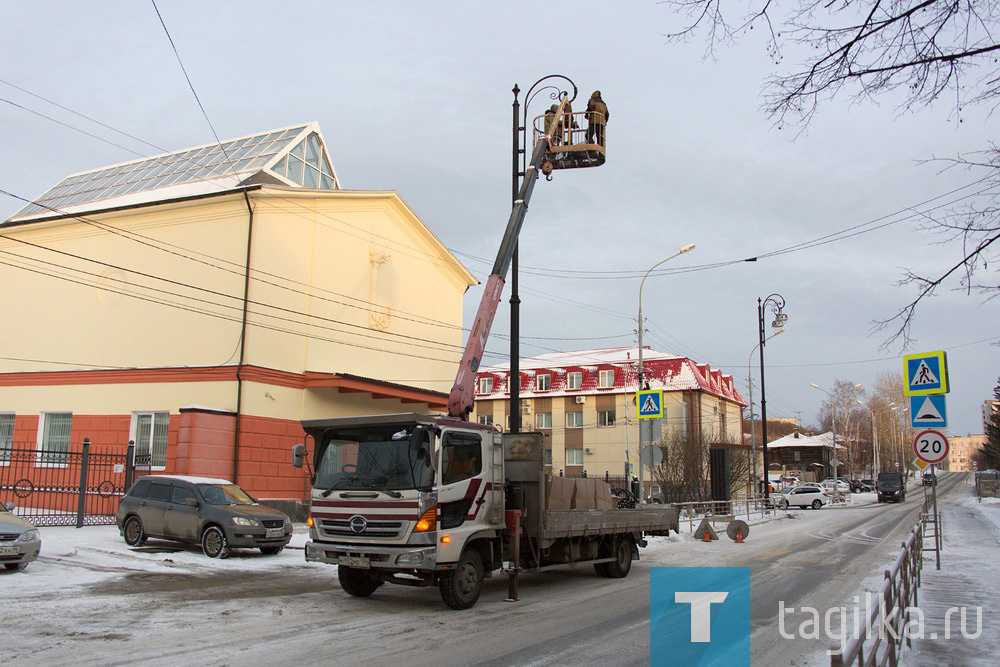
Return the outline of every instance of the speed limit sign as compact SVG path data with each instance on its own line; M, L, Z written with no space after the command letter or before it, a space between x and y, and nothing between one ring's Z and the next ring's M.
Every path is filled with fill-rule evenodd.
M929 464L935 464L940 462L948 455L949 445L947 438L941 433L935 430L924 430L917 435L914 441L914 448L917 458Z

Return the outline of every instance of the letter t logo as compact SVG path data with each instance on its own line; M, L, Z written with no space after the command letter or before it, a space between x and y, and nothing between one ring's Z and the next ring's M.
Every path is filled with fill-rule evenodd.
M691 642L711 642L711 604L724 602L728 596L728 592L691 592L675 591L675 603L691 603Z

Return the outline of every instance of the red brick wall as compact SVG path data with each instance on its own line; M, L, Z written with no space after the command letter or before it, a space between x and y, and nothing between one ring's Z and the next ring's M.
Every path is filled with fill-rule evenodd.
M296 469L291 465L291 449L294 444L305 442L305 435L298 421L274 419L244 415L241 419L241 436L237 483L253 496L263 499L308 499L308 468ZM178 415L170 415L165 473L233 479L235 415L196 409L185 409ZM71 435L72 450L77 452L84 438L89 438L93 445L121 447L123 452L128 444L131 415L86 415L74 414ZM37 441L39 415L17 415L15 419L14 447L34 448Z
M243 415L241 419L241 440L239 454L238 483L252 495L264 499L308 499L308 468L296 469L291 464L291 449L294 444L305 442L305 434L298 421L276 419Z

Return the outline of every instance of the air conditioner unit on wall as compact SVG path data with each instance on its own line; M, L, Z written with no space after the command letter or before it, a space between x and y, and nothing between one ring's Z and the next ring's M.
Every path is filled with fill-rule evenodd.
M532 412L531 407L522 407L522 414L531 414Z
M585 404L586 402L586 396L576 396L575 399L576 404Z
M587 448L584 448L585 454L592 454L594 453L594 449L589 447L585 447Z
M521 406L524 407L530 407L531 403L531 399L521 399Z

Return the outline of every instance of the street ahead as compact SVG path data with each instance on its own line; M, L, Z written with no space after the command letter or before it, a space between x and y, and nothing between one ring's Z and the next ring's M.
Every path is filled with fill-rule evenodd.
M613 662L638 665L648 663L649 570L654 566L743 566L751 568L751 586L757 601L752 619L755 630L746 664L777 665L819 663L832 642L780 638L778 624L778 606L826 608L852 604L852 596L865 585L872 589L915 522L923 495L922 487L911 487L905 505L875 504L873 493L861 496L873 502L793 512L792 517L753 527L745 544L735 544L723 535L719 542L654 538L624 581L595 577L591 567L565 568L522 577L521 602L506 603L506 578L488 579L478 606L462 613L445 608L435 590L384 586L368 599L354 599L343 593L335 579L335 568L301 562L301 551L288 551L267 561L255 553L225 561L210 561L193 549L151 555L158 569L140 569L127 564L132 555L112 528L54 529L43 530L43 557L24 573L0 578L7 604L0 636L7 664L161 664L320 661L331 664L593 664ZM938 490L941 500L969 495L964 474L941 474ZM77 549L45 548L45 539L60 529L58 546L75 537L82 545ZM32 575L63 582L52 591L27 583ZM86 553L103 554L123 564L119 567L85 559ZM787 616L786 631L797 628L802 617Z

